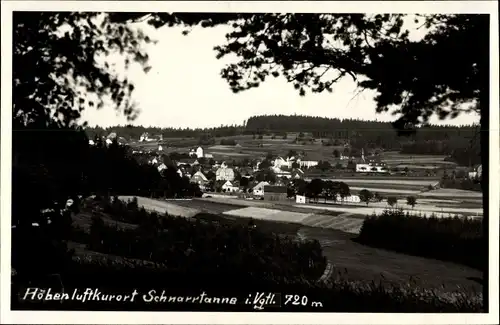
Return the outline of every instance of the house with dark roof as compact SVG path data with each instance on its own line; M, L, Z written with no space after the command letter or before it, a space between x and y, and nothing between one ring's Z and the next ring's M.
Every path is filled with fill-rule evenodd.
M287 200L287 187L285 186L279 186L265 185L263 191L264 196L264 200L275 201L282 201Z

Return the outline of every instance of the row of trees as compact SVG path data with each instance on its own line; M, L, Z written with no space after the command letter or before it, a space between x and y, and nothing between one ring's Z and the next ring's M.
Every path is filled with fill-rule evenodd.
M478 219L456 217L452 218L442 218L434 216L413 215L400 209L387 209L380 215L373 215L366 218L364 222L357 240L362 243L368 245L396 251L408 254L450 261L470 266L481 270L485 270L488 260L487 252L482 248L484 244L483 219Z
M324 181L320 179L314 179L308 182L301 179L297 179L293 180L289 186L288 196L300 195L304 195L317 201L322 197L325 201L331 199L336 200L338 195L343 199L351 195L349 187L346 183L342 182L334 181Z
M106 136L113 132L123 137L128 140L138 140L145 131L150 135L154 136L157 135L161 135L165 138L199 138L206 134L209 134L215 137L225 137L234 136L242 134L244 130L244 126L240 125L226 126L207 128L183 128L161 127L150 127L130 125L122 126L118 125L103 128L99 126L91 127L86 127L85 131L91 139L97 136Z
M377 202L381 202L384 198L377 192L374 193L366 189L364 189L359 192L360 201L366 203L367 207L368 206L370 202L374 201ZM406 204L414 208L417 203L417 198L414 196L407 196L406 199ZM387 203L390 207L394 207L397 203L398 202L398 198L394 196L390 196L386 198Z

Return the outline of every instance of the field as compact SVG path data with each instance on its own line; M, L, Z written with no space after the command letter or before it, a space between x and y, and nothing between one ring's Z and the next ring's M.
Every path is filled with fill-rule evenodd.
M291 150L302 152L306 153L306 159L311 160L318 160L329 161L332 165L340 161L332 155L335 148L341 152L344 150L343 146L323 146L320 139L304 144L296 144L292 142L295 138L293 134L289 134L288 139L283 139L279 136L274 139L270 136L265 136L261 139L253 139L253 135L241 135L218 138L216 138L214 145L204 146L205 152L214 155L214 159L229 159L238 158L263 157L269 153L284 156ZM403 169L406 167L410 169L426 169L433 170L445 167L454 167L456 163L444 161L445 156L441 155L415 155L403 154L393 151L381 152L381 159L387 163L389 167L397 167ZM190 149L199 145L197 138L165 138L160 142L156 141L148 142L134 142L130 143L131 146L140 150L152 150L157 148L159 143L162 145L164 152L188 152ZM233 140L239 145L235 146L220 145L220 141L223 140Z
M446 156L440 155L420 155L402 154L398 152L389 151L382 153L382 158L390 167L394 167L405 168L405 167L419 169L434 169L444 167L451 167L457 165L453 162L443 161Z
M290 136L287 140L280 137L273 139L269 136L264 136L263 139L253 139L252 135L229 136L231 137L216 138L215 144L207 146L202 146L205 150L205 152L213 155L215 159L228 159L264 157L270 153L277 155L285 156L290 150L305 151L308 160L323 160L334 161L333 152L335 148L344 150L340 147L328 147L322 146L320 141L305 145L296 144L292 143L294 138ZM198 146L198 139L190 138L165 138L162 142L153 141L148 143L140 142L134 142L129 144L136 150L151 150L156 149L160 143L165 153L175 152L189 152L190 149ZM235 140L240 146L230 146L220 145L221 139Z
M186 210L185 216L189 217L194 210L215 213L211 217L213 221L228 223L248 223L248 217L253 217L255 225L263 231L269 231L302 239L318 239L330 264L326 277L341 279L357 280L366 282L375 281L380 281L384 284L407 284L410 278L419 286L447 292L451 292L459 288L471 292L480 292L482 276L480 272L467 267L445 262L406 255L369 247L356 243L352 239L356 236L345 231L321 227L332 223L356 220L360 226L362 219L349 219L340 215L336 217L309 212L309 214L297 212L289 213L293 218L295 222L285 222L284 216L288 213L282 209L268 205L266 207L256 206L262 202L244 202L247 206L231 204L218 203L214 201L200 200L168 202L143 198L139 198L139 205L160 212L173 211L173 206L177 206L178 211ZM86 251L77 244L73 244L79 256L91 255L95 253ZM86 220L90 223L90 212L79 216L79 224ZM316 224L315 228L304 223ZM280 218L280 222L275 221Z

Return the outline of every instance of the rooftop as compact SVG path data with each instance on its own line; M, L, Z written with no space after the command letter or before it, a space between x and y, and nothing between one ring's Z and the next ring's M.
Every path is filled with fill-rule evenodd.
M264 188L264 193L287 193L287 187L283 186L275 186L265 185Z

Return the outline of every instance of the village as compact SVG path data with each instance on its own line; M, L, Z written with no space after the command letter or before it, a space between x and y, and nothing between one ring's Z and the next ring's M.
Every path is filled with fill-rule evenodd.
M323 203L327 203L328 184L334 181L348 184L346 193L334 192L329 203L354 204L385 201L391 197L397 201L426 192L432 196L432 191L439 190L441 180L448 172L455 177L477 181L481 176L482 166L478 165L471 168L453 166L446 168L423 169L410 163L394 165L386 163L381 155L372 151L366 157L363 148L356 157L339 153L336 162L309 160L301 150L289 150L285 156L269 153L265 156L225 159L214 155L215 150L207 150L206 146L195 146L183 148L169 148L161 135L151 137L148 133L142 134L138 141L130 142L113 132L103 139L108 146L115 141L120 145L131 146L131 153L140 162L154 166L160 173L170 167L175 169L179 176L188 179L192 183L197 184L204 197L213 198L234 198L248 200L260 200L301 204L318 202L318 196L325 196ZM308 191L298 189L314 179L320 179L326 183L315 195ZM238 149L243 147L237 143L233 148ZM427 201L436 203L426 197L421 203ZM89 140L89 145L95 145L94 140ZM454 194L450 192L449 199Z

